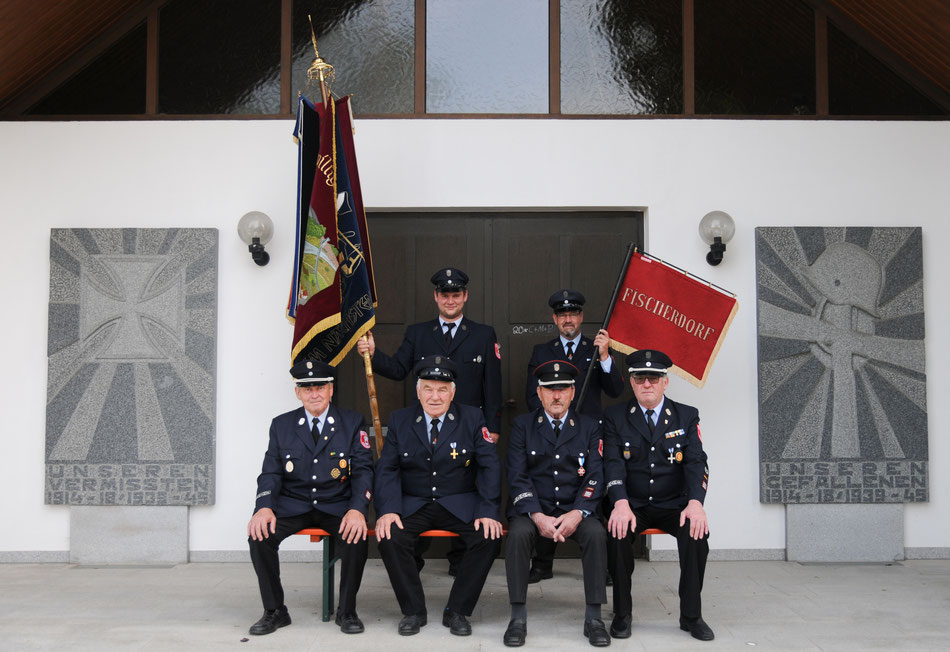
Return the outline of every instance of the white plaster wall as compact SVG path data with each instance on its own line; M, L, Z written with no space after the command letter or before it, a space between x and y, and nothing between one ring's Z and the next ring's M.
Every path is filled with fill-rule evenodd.
M950 239L950 122L606 120L367 120L358 122L356 139L367 208L536 207L639 207L647 210L647 250L737 293L740 309L704 390L673 378L670 395L700 407L712 481L707 502L715 548L744 549L784 548L784 507L758 503L754 226L835 225L923 226L932 502L905 507L905 546L950 547L950 482L940 469L950 463L948 385L949 356L938 340L950 316L941 249ZM7 308L0 340L1 498L7 526L0 530L0 551L60 551L69 549L68 508L43 505L49 229L55 227L216 227L220 230L216 505L191 509L191 551L242 550L270 417L295 405L288 375L291 327L283 316L292 262L296 154L289 121L0 123L0 201L5 247L0 285ZM277 222L269 267L256 268L235 232L240 215L254 209L268 212ZM705 247L696 234L699 218L713 208L731 212L738 232L718 269L704 264ZM302 540L287 547L310 547Z

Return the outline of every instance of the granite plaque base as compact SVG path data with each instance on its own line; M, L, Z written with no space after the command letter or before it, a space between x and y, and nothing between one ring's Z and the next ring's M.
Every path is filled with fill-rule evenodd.
M188 508L184 506L71 506L70 511L70 563L87 565L106 564L175 564L188 562Z
M786 509L786 544L788 560L802 562L888 562L904 560L904 529L902 504L859 504L837 505L787 504Z

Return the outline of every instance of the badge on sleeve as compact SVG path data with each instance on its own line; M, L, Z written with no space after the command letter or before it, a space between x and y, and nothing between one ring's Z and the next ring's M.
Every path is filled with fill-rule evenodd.
M370 444L369 437L367 432L361 429L360 434L360 444L366 449L370 449Z
M697 431L697 435L701 443L702 443L702 441L701 432L698 423L696 427Z
M603 457L603 439L599 439L598 442L598 451L601 457Z
M495 354L497 358L497 359L501 360L500 346L497 342L494 346L495 350Z
M487 427L483 427L482 430L482 435L484 440L488 442L493 444L495 443Z

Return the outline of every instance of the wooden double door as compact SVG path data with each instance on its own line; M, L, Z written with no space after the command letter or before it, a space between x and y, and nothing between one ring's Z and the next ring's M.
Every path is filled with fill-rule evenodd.
M527 411L525 392L527 366L534 346L557 336L548 299L559 288L573 288L586 296L583 331L590 338L600 329L630 241L642 250L643 214L638 211L616 211L526 212L376 212L368 214L378 304L373 332L378 349L392 355L401 343L407 325L436 318L437 313L430 276L440 268L451 266L465 271L470 277L465 317L494 326L502 354L502 429L498 452L504 461L512 419ZM371 425L363 365L355 350L341 364L334 402L342 407L362 412ZM375 382L383 427L391 412L415 402L414 379L397 382L377 376ZM557 556L579 557L578 547L572 542L558 546ZM449 542L436 540L426 557L443 557ZM605 405L629 398L629 391L619 399L605 399ZM503 477L503 506L507 498L507 484ZM369 555L378 557L374 541ZM635 552L643 557L641 542Z

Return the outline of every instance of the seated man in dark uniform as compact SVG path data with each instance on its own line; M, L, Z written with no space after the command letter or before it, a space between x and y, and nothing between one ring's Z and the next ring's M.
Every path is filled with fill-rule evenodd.
M606 568L606 531L594 513L601 498L604 487L601 430L597 421L577 414L570 406L575 392L575 380L578 370L568 362L555 360L539 365L535 370L542 407L516 418L513 425L506 463L510 500L508 512L509 528L505 558L511 613L511 619L503 639L506 646L514 647L524 645L526 636L526 599L531 548L540 537L561 542L571 537L581 546L586 608L583 632L593 646L604 647L611 642L601 615L601 605L606 602L605 576Z
M633 538L645 529L658 528L676 537L680 564L680 628L700 640L712 640L715 634L702 618L700 597L708 552L708 522L703 506L708 484L708 466L700 435L698 409L675 402L664 396L669 383L667 371L673 364L668 356L656 350L639 350L627 356L626 361L635 397L628 404L609 407L604 416L605 458L608 497L613 506L607 527L611 535L607 546L612 546L614 618L609 632L616 638L630 637L632 613L631 578L634 569Z
M284 539L307 527L321 528L337 537L337 549L341 551L341 576L336 623L344 633L360 633L365 629L356 612L356 596L359 589L367 556L367 526L365 517L372 495L374 471L369 437L360 414L337 408L329 403L333 393L334 368L320 361L301 361L290 368L302 407L273 418L269 441L258 483L255 512L248 525L250 555L258 580L265 613L249 630L251 634L268 634L291 623L280 580L278 549Z
M602 393L615 399L623 393L624 383L619 366L614 363L608 348L610 334L601 328L593 340L582 335L581 328L584 321L583 308L586 302L584 295L572 289L561 289L552 294L548 302L553 312L552 318L559 337L534 346L528 365L525 395L529 409L536 410L542 406L537 391L538 383L534 372L538 366L552 360L567 360L578 369L577 384L571 407L575 412L599 421L602 413ZM545 579L553 578L553 564L556 542L542 538L536 543L536 552L529 574L529 583L535 583ZM583 383L592 364L591 379L583 405L577 404Z
M376 487L376 510L379 515L375 527L380 552L403 615L397 628L400 635L414 635L428 622L425 598L414 556L414 546L421 532L432 529L450 530L465 540L466 547L441 620L453 635L468 635L472 632L467 618L473 611L499 548L502 526L499 520L500 464L495 444L480 410L453 402L457 365L439 354L422 359L416 366L418 405L394 411L389 420L387 436L377 464Z
M437 270L429 280L434 286L433 298L439 312L435 319L407 326L403 341L392 357L376 348L372 332L359 340L357 347L360 354L367 352L371 355L373 371L380 376L399 381L409 376L416 364L425 356L442 355L454 361L457 365L455 402L480 409L490 432L496 443L499 437L501 414L501 357L496 334L491 326L475 322L463 315L468 296L467 286L469 278L465 271L450 267ZM453 539L449 553L449 575L456 576L459 562L464 552L462 539ZM416 556L417 564L421 570L424 563L422 556L429 546L429 539L421 539L417 545Z

